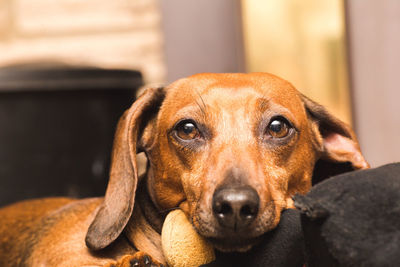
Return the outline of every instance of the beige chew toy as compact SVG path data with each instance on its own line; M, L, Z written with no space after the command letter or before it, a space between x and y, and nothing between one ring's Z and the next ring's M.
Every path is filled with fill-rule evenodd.
M196 267L210 262L215 259L214 249L205 239L196 232L191 224L182 210L174 210L168 214L163 225L161 239L163 252L167 262L170 267Z

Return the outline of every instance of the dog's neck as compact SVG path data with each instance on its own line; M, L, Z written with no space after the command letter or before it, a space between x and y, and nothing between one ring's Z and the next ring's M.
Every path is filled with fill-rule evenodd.
M162 252L161 241L161 230L165 217L156 207L152 201L148 193L146 179L141 179L142 181L138 186L136 194L134 209L133 213L124 231L126 236L138 251L145 251L155 259L160 262L165 264L164 256Z
M160 234L161 234L162 227L166 216L166 212L163 212L158 208L157 207L152 199L148 189L148 180L144 178L140 184L139 187L137 198L138 204L141 208L143 215L152 228Z

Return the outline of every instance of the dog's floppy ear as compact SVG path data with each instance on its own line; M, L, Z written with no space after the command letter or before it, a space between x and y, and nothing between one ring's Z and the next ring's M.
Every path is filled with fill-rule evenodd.
M312 124L312 128L316 137L317 148L320 152L320 157L315 166L313 177L313 184L318 183L318 182L334 175L354 170L369 168L369 164L367 163L362 154L356 137L350 126L333 116L322 106L316 103L303 95L302 98L308 115Z
M123 230L127 223L132 213L134 204L135 194L138 182L138 175L136 159L136 154L139 149L138 146L140 136L148 120L157 112L165 95L163 88L149 88L143 94L123 115L118 124L114 139L113 149L111 162L110 177L104 200L88 230L85 241L88 247L93 250L99 250L105 248L117 238Z

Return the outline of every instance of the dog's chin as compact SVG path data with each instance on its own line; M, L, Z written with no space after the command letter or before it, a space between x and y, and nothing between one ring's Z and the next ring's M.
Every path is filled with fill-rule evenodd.
M214 248L222 252L228 253L229 252L245 252L251 249L254 245L258 243L261 238L262 237L255 237L257 238L246 239L242 239L222 238L208 238L208 241L212 244Z

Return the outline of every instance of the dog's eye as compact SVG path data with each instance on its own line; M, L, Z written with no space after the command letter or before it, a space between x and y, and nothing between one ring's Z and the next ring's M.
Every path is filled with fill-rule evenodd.
M178 137L184 140L189 140L194 139L200 137L200 133L197 127L194 122L190 121L184 121L180 123L179 123L176 128L176 133Z
M283 138L287 136L290 132L290 128L291 128L289 124L285 119L281 118L274 118L276 119L272 119L267 128L267 134L273 138Z

